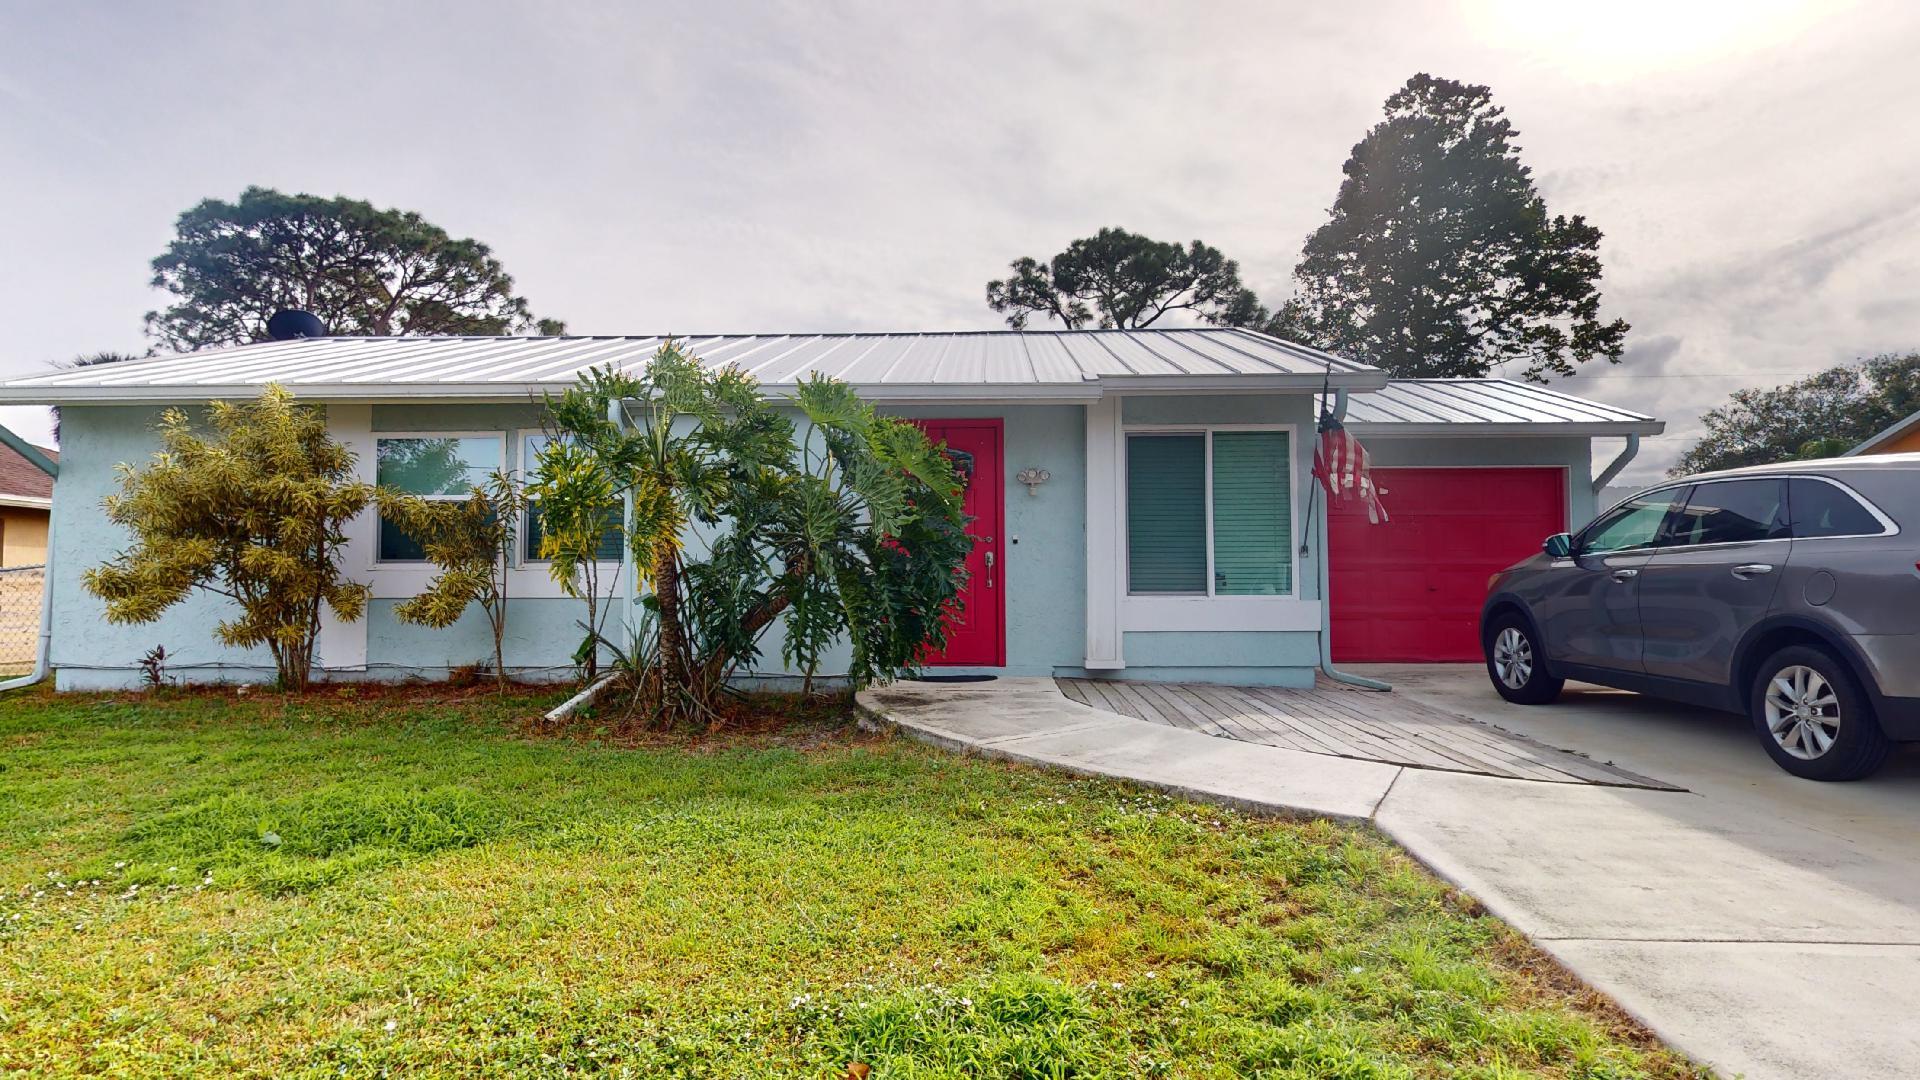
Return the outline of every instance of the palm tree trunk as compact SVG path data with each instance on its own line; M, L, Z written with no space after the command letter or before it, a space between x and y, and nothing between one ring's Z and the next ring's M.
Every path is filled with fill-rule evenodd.
M660 630L658 661L665 685L684 691L690 690L690 666L687 637L682 619L680 587L680 570L676 553L664 546L655 556L654 574L655 596L658 602Z

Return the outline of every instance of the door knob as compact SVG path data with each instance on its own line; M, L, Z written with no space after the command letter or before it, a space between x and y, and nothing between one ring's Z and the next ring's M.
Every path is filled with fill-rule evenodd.
M1638 576L1639 570L1635 568L1622 568L1612 571L1612 578L1618 582L1624 582L1632 580Z
M1731 572L1735 577L1746 578L1771 573L1774 568L1771 564L1753 563L1739 565L1732 568Z
M986 585L989 589L994 587L993 571L995 564L995 554L990 550L985 553L984 559L987 577Z

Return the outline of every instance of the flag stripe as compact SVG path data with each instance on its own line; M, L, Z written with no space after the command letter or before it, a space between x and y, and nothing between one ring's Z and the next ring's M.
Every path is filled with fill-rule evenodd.
M1386 509L1380 501L1370 473L1370 458L1363 446L1337 420L1325 414L1320 421L1320 436L1316 443L1313 473L1327 492L1330 502L1359 499L1365 507L1370 523L1379 524L1389 520Z

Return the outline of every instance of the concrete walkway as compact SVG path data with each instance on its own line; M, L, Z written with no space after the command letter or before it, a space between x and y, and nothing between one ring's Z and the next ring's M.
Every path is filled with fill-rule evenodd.
M1731 1076L1760 1080L1812 1077L1873 1078L1920 1074L1920 916L1905 887L1872 888L1859 872L1834 873L1848 853L1834 836L1762 815L1730 813L1697 794L1505 779L1419 769L1245 743L1115 715L1068 700L1049 679L1013 679L977 684L902 683L863 693L861 704L911 737L965 752L1138 782L1256 812L1320 815L1374 823L1436 872L1466 890L1683 1051Z

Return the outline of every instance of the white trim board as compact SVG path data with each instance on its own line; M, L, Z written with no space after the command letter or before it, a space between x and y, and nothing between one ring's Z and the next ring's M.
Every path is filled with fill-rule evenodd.
M1322 602L1282 597L1262 597L1145 596L1131 595L1122 598L1120 606L1122 631L1218 632L1320 631Z
M1109 396L1086 406L1086 522L1085 667L1090 670L1117 670L1125 668L1119 600L1124 571L1124 437L1121 421L1123 399Z

